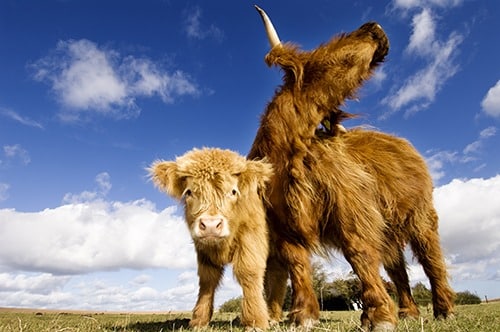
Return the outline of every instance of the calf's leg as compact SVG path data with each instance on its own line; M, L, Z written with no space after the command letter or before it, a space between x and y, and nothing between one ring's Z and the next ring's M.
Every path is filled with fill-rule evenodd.
M223 274L223 266L216 266L202 262L199 259L198 264L199 286L198 300L193 310L191 322L189 324L191 328L198 327L204 327L208 325L213 313L213 309L214 295Z
M267 244L258 248L257 244L259 240L266 237L264 232L260 238L252 238L255 234L247 234L240 239L242 245L235 253L233 260L233 272L243 291L242 308L242 324L248 328L256 328L264 330L269 327L269 317L266 303L264 299L264 276L266 267L267 251Z

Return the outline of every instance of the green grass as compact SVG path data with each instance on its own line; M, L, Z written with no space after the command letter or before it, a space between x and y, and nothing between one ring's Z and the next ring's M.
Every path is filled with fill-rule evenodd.
M174 313L157 314L93 313L89 314L57 312L34 312L18 311L14 310L0 311L0 332L105 332L111 331L122 332L153 332L184 331L189 330L188 325L190 313L172 314ZM443 321L432 319L432 313L423 308L421 318L417 320L400 320L396 331L414 331L437 332L449 331L458 332L495 332L500 331L500 302L487 304L457 306L455 318ZM359 327L359 320L360 312L322 312L319 324L309 331L318 332L323 331L342 332L350 332L361 331ZM216 332L223 331L245 331L242 327L238 325L238 313L225 313L223 314L216 314L206 331ZM282 322L277 326L272 327L270 331L279 332L300 330Z

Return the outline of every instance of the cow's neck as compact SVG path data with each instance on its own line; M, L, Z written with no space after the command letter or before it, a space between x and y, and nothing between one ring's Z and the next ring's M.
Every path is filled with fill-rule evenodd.
M314 137L316 128L322 119L316 105L296 99L290 90L283 90L278 92L272 101L268 106L262 117L260 126L248 157L253 159L266 157L279 169L291 163L293 159L302 159L308 151L311 141Z

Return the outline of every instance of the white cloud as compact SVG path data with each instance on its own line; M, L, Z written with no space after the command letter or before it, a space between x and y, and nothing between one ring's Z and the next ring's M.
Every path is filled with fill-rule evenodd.
M458 66L452 63L458 46L462 41L462 36L454 34L443 44L439 43L438 47L430 46L426 49L424 45L418 45L419 52L430 52L432 48L436 50L426 67L425 67L409 77L397 91L383 99L382 103L387 105L393 110L383 116L387 116L392 113L401 109L407 107L406 116L426 108L434 101L437 93L442 87L447 80L454 76L458 70Z
M427 108L435 99L436 95L447 81L457 73L459 67L455 62L459 46L463 40L463 36L453 31L446 40L440 40L437 33L439 28L433 13L431 7L437 5L446 7L459 4L459 1L395 1L395 7L406 9L419 7L419 12L412 17L412 30L406 50L409 55L421 57L426 65L409 76L401 85L397 84L392 88L392 92L382 100L382 104L389 106L390 110L384 113L380 118L386 118L394 113L404 109L407 116Z
M75 203L37 212L25 213L9 209L0 209L0 224L2 228L0 235L0 266L5 266L15 270L36 271L65 274L80 273L102 270L112 270L124 268L139 269L150 267L177 268L193 267L196 262L193 246L182 217L176 215L176 209L171 207L157 213L152 203L145 200L139 200L131 202L114 202L94 201L83 203Z
M469 144L464 148L463 152L466 156L473 153L477 153L482 147L486 139L490 138L496 134L496 128L492 126L489 127L481 131L477 140Z
M8 196L9 198L8 192L10 185L5 183L0 183L0 202L3 201L7 200ZM0 166L1 164L1 159L0 161Z
M143 199L130 202L114 202L105 200L106 195L112 187L109 174L105 172L96 175L97 188L93 191L87 191L77 194L65 194L63 206L36 212L19 212L13 209L0 209L0 264L4 269L63 274L75 274L106 270L115 270L123 268L140 269L153 267L174 268L184 268L196 266L194 248L182 215L178 214L175 206L167 208L162 211L157 211L152 203Z
M433 53L432 47L435 40L435 23L432 17L432 13L428 9L424 9L421 13L414 16L412 24L413 26L413 32L410 38L409 43L406 50L410 53L414 52L423 55L427 55Z
M13 275L6 273L0 273L0 292L5 291L27 291L38 294L47 294L56 289L61 290L68 281L71 278L67 276L54 276L48 273L44 273L36 275L19 274Z
M134 278L131 282L133 284L141 285L146 283L150 281L151 280L151 276L146 274L142 274Z
M1 114L6 117L18 122L24 125L38 128L43 129L44 129L43 125L42 125L38 122L26 117L24 117L17 113L9 109L0 108L0 114Z
M159 95L165 103L170 103L174 102L174 97L184 95L194 95L198 94L196 86L190 82L190 78L184 73L178 70L168 75L164 74L159 67L150 60L142 58L138 59L131 57L127 57L124 61L121 69L123 73L123 77L127 79L129 90L132 95L147 96Z
M489 89L486 95L482 100L481 105L483 110L486 114L491 116L500 118L500 79L494 86Z
M6 159L10 161L18 160L21 164L26 165L30 163L31 159L27 150L25 150L20 144L16 144L14 145L5 145L3 148Z
M457 153L450 151L428 151L427 153L429 156L425 158L428 167L432 178L435 184L436 183L445 176L444 168L446 164L455 162L458 158Z
M500 249L500 204L497 203L500 196L500 175L491 178L485 179L480 178L465 180L456 179L447 184L435 189L434 193L436 208L440 217L440 231L442 242L447 254L452 259L452 265L457 265L461 270L453 272L455 278L461 279L468 274L473 275L477 278L489 279L498 268L500 263L498 256Z
M175 97L186 95L194 95L198 93L196 84L192 82L188 75L179 70L169 73L149 59L143 58L137 59L132 56L122 58L118 52L99 46L95 43L86 39L76 40L60 41L54 51L49 55L36 61L32 66L35 80L49 82L57 99L64 107L60 115L61 119L68 121L75 121L93 113L97 113L118 118L128 118L136 116L140 111L136 102L136 98L159 95L164 102L172 103Z
M415 8L430 7L434 6L439 7L445 8L450 7L454 7L460 5L464 0L394 0L393 3L396 8L400 9L407 10Z
M462 163L462 164L480 160L479 156L487 139L496 135L496 127L491 126L482 130L479 134L478 139L467 145L465 147L461 152L455 151L438 151L430 150L426 152L426 162L434 182L437 183L446 175L444 169L447 164ZM486 164L483 163L475 168L475 171L479 171L480 169L484 168Z
M201 40L201 39L212 38L220 42L224 38L224 34L222 30L213 24L209 26L204 26L201 21L202 12L200 7L197 6L187 11L185 17L184 28L188 37L191 38Z
M97 184L97 188L93 191L84 191L80 193L76 194L69 193L65 194L63 199L63 203L69 203L73 204L91 202L98 199L103 199L108 193L112 186L108 172L102 172L96 176L95 181Z

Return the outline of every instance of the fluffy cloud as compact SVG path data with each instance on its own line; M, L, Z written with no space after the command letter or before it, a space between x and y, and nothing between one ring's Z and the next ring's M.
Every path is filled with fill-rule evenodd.
M444 40L440 40L437 33L438 23L432 11L432 6L445 7L458 5L461 1L395 1L394 6L399 9L409 10L413 8L419 8L419 12L413 15L412 24L412 30L406 50L409 55L420 57L426 64L422 68L411 74L401 85L397 84L392 88L392 92L382 100L382 104L389 106L390 110L381 116L385 118L404 108L407 116L426 108L435 100L436 95L447 81L457 73L459 66L454 62L459 46L463 40L463 36L454 31Z
M435 200L436 208L440 216L440 231L443 245L448 255L452 259L452 263L460 266L463 272L477 275L479 266L479 273L483 279L489 279L496 271L500 262L498 255L500 248L500 206L497 201L500 196L500 175L487 179L454 180L448 184L435 189ZM453 278L463 278L459 273Z
M104 171L96 176L97 188L93 191L87 191L77 194L66 194L63 200L64 205L51 209L27 213L9 209L0 209L0 265L7 269L63 274L76 274L107 270L117 270L123 268L139 269L151 267L176 268L186 268L195 266L194 248L182 216L177 213L175 206L167 208L162 211L156 211L154 204L144 199L130 202L106 202L105 197L111 187L110 176Z
M123 268L141 269L148 267L179 268L193 267L196 261L191 241L182 217L178 216L173 206L157 213L152 203L145 200L139 200L132 202L107 202L98 200L84 203L75 203L37 212L25 213L9 209L0 209L0 266L27 271L40 271L59 274L72 274L103 270L115 270Z
M485 113L490 116L500 118L500 79L494 86L490 88L481 103L482 108Z
M89 40L88 39L60 41L54 51L49 55L36 61L32 66L35 80L47 82L51 87L57 99L64 107L60 115L61 119L68 121L75 121L86 115L97 113L119 118L127 118L135 116L139 113L139 108L136 102L136 98L157 95L166 103L172 103L177 96L198 94L196 85L187 74L178 70L171 73L164 70L150 59L130 56L122 58L117 51L104 48Z
M97 183L97 187L92 191L84 191L80 193L76 194L70 193L65 194L63 199L63 203L69 203L73 204L89 202L98 199L103 199L108 193L112 186L108 172L102 172L96 176L95 181Z

